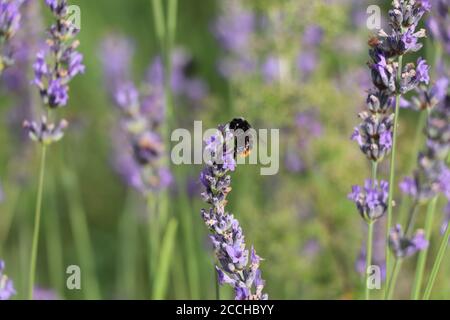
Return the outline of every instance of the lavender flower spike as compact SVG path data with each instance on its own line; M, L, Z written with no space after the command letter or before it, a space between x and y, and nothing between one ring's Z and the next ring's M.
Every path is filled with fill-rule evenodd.
M172 174L164 162L166 151L160 131L165 115L164 95L163 86L164 82L162 60L156 57L151 66L148 78L143 85L143 90L139 90L135 84L131 81L130 64L133 57L133 49L130 42L127 38L117 36L113 37L109 36L102 42L100 57L107 56L111 59L102 59L107 88L111 99L119 111L120 120L113 134L114 144L114 157L113 164L116 170L127 184L145 195L149 193L162 191L169 187L172 182Z
M9 300L12 296L16 294L16 292L14 288L12 280L9 279L3 272L5 268L5 264L3 260L0 260L0 300Z
M396 95L403 94L418 87L422 83L428 84L430 79L428 73L429 67L424 59L419 58L416 65L410 63L405 65L401 73L400 81L396 81L396 76L400 67L394 60L398 57L402 56L409 52L416 52L423 46L419 43L419 39L425 36L425 30L415 30L424 13L430 10L429 1L423 0L419 1L411 0L394 0L392 4L393 8L389 11L391 31L390 35L382 30L369 41L369 53L371 60L368 64L370 68L373 86L368 95L367 102L368 111L360 113L362 123L355 129L352 139L358 142L361 150L371 161L380 162L391 150L393 142L393 125L394 115L392 111Z
M34 66L35 77L34 84L39 88L41 97L46 105L50 108L66 107L68 100L68 84L78 73L84 73L83 56L76 50L79 45L79 41L73 39L80 32L68 19L68 6L66 0L45 0L47 4L57 20L55 24L51 26L49 33L50 37L47 40L47 46L42 50L38 52Z
M428 241L427 241L423 230L419 229L412 238L409 238L403 233L401 225L397 224L391 231L389 239L389 245L391 250L396 258L403 258L408 257L413 255L417 252L426 249L428 246Z
M450 151L450 96L446 96L439 104L430 111L425 132L427 139L426 148L418 155L417 168L414 173L413 177L407 177L400 183L400 187L403 192L414 198L417 202L421 203L426 202L440 193L450 199L450 170L446 163L447 158Z
M220 285L227 283L235 289L235 299L240 300L268 300L268 295L263 292L265 283L262 279L259 267L261 259L252 247L249 251L246 247L244 236L238 220L231 214L225 211L225 207L227 202L226 198L231 189L231 179L229 172L235 170L236 165L233 146L234 142L234 136L227 124L219 127L217 132L206 141L206 149L212 157L207 163L201 174L200 179L206 190L202 195L206 202L212 206L209 210L202 209L202 217L211 234L211 238L219 265L216 268Z
M53 109L66 106L69 99L69 82L77 75L85 72L85 67L83 64L83 56L76 50L79 45L79 41L74 40L79 31L68 19L68 5L66 0L46 0L46 4L50 9L56 19L56 23L51 26L48 32L49 36L46 42L46 46L37 53L35 62L33 66L35 77L33 83L39 90L40 95L43 102L49 109ZM31 139L46 144L50 144L59 140L63 137L63 130L69 124L63 119L59 125L51 124L47 124L47 120L43 118L40 126L34 122L25 121L24 127L28 132Z

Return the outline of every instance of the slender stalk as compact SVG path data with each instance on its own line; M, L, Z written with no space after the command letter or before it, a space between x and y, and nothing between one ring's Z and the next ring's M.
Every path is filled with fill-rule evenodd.
M368 235L367 239L366 258L366 272L365 293L365 298L366 300L370 300L370 289L368 284L370 275L368 271L371 265L372 261L372 254L373 234L374 222L372 221L368 223Z
M161 51L164 63L164 92L166 111L166 121L164 122L162 130L167 146L170 146L170 131L174 120L172 92L171 93L172 65L172 47L175 40L177 22L178 0L168 0L167 11L167 17L165 17L163 3L161 0L152 0L152 4L155 28ZM168 269L163 268L165 260L170 261L171 256L166 256L170 253L159 248L159 244L161 240L163 247L166 243L168 249L174 246L171 242L177 240L169 233L177 229L177 221L173 219L169 219L169 202L167 190L164 190L159 197L158 202L160 206L158 209L157 220L149 221L150 243L153 252L151 255L153 261L150 261L153 271L152 277L153 283L153 297L159 299L165 292L167 286L165 276L161 274L161 268L168 273ZM169 158L166 156L164 160L165 164L170 167ZM165 238L160 240L160 234L161 230L165 233Z
M215 288L216 300L220 300L220 289L219 280L217 272L215 268L215 264L213 262L214 270L213 270L215 277Z
M157 264L159 256L160 235L158 206L157 205L158 199L150 194L147 197L148 238L149 251L150 251L148 264L149 270L149 277L152 284L153 284L157 276Z
M180 192L178 203L180 206L179 213L180 211L179 217L183 233L184 247L186 253L185 257L189 283L190 298L195 300L200 298L200 285L199 287L200 279L198 261L198 256L196 248L196 240L194 232L194 225L191 214L190 214L192 206L188 200L186 194ZM185 184L182 184L181 181L186 181L186 179L180 177L178 185L180 191Z
M39 235L42 205L42 201L44 182L45 174L46 152L46 146L42 144L41 154L40 169L38 187L37 199L35 212L35 216L33 236L31 253L29 273L29 277L28 296L29 300L33 300L33 294L35 278L36 270L36 265L38 250Z
M171 218L167 226L166 231L162 239L160 253L156 271L157 277L155 277L154 282L152 294L153 299L158 300L164 299L166 295L167 290L170 271L172 264L172 260L174 255L176 239L176 235L178 224L177 219Z
M58 198L56 192L56 178L51 178L51 184L47 183L45 200L50 206L46 214L43 218L44 231L46 242L48 266L49 277L52 288L58 292L59 297L64 298L64 269L63 248L62 243L60 217L58 214L57 201Z
M405 231L405 235L410 235L412 232L414 228L416 218L419 211L419 205L417 201L414 201L413 205L411 206L409 215Z
M372 262L372 257L373 237L374 221L369 221L368 224L368 231L366 254L366 271L365 294L365 298L366 300L370 300L370 298L369 277L370 275L368 271L371 266ZM377 170L378 166L377 162L372 162L372 185L375 187L377 176Z
M117 260L116 264L117 268L117 293L122 294L128 299L133 299L137 296L136 275L137 271L136 264L136 259L137 255L136 251L138 247L138 227L132 206L132 193L131 190L127 192L125 203L119 225L120 250L120 254L117 255Z
M423 275L425 268L427 257L428 247L419 252L419 254L416 271L415 278L412 289L412 294L411 298L415 300L419 300L420 291L422 284ZM425 228L425 235L428 241L430 240L430 236L435 214L436 205L438 197L437 196L429 202L427 211L426 215Z
M167 51L170 52L174 42L176 33L177 23L178 1L179 0L169 0L168 7L167 31L168 42L167 45Z
M29 264L30 260L29 251L29 244L31 243L32 231L31 233L32 227L27 221L27 217L24 215L17 215L18 223L21 227L21 231L18 236L18 249L14 252L17 258L18 264L17 263L19 274L23 275L25 276L18 277L17 282L15 283L17 290L18 294L17 298L23 300L28 299L28 280ZM27 201L21 201L20 205L29 203ZM19 206L18 210L21 210L22 206ZM27 195L26 200L30 199ZM24 207L29 208L26 204ZM2 253L2 257L4 256Z
M439 271L446 251L450 238L450 226L447 226L443 239L441 241L435 261L427 284L423 298L424 300L428 300L430 297L436 278Z
M83 292L87 300L96 300L101 298L101 293L100 286L98 282L95 270L95 258L85 210L82 205L79 183L76 175L65 166L64 161L61 164L61 176L68 202L70 224L73 235L76 250L81 266L85 273L85 278L84 285L85 289Z
M189 285L187 282L187 278L185 275L184 265L184 261L182 256L177 254L173 257L174 259L172 266L172 271L171 275L172 281L172 289L174 294L173 299L177 300L178 299L186 299L186 297L189 297Z
M14 186L4 192L8 195L8 202L5 204L6 208L1 212L2 218L0 221L0 254L3 252L5 243L8 239L11 229L14 218L15 212L17 208L20 201L20 186Z
M162 4L161 0L152 0L152 9L154 20L155 28L158 40L160 41L160 45L163 46L163 40L165 36L165 30L164 13Z
M167 128L169 130L174 121L172 89L171 87L172 71L172 52L173 46L175 39L176 34L177 18L178 0L168 0L168 11L166 32L164 40L165 46L163 53L165 56L165 92L166 100ZM167 140L169 140L170 134L167 130Z
M389 191L388 202L387 222L386 229L386 239L388 239L390 230L392 226L392 215L394 195L395 173L395 163L397 140L397 132L400 113L400 100L401 96L399 93L396 96L395 113L392 148L390 166ZM386 275L389 279L390 267L390 252L388 246L386 246ZM398 60L397 81L397 85L400 81L402 68L403 57L399 56Z
M398 277L399 272L401 268L402 261L400 258L396 258L394 264L393 271L391 275L391 277L388 284L388 288L386 292L385 299L390 300L391 300L393 295L396 284Z

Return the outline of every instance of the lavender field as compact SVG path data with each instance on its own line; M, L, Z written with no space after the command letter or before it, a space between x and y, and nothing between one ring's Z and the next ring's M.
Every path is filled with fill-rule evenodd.
M0 247L0 300L164 300L227 300L329 299L336 300L391 299L450 299L450 230L447 226L450 219L450 0L43 0L0 0Z

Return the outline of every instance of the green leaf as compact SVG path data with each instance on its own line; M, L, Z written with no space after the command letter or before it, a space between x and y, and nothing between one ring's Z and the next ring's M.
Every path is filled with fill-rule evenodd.
M178 223L176 219L172 218L169 222L167 229L164 235L158 263L157 272L155 279L153 290L153 299L160 300L164 298L167 290L168 284L168 279L171 263L172 258L175 244L175 239Z

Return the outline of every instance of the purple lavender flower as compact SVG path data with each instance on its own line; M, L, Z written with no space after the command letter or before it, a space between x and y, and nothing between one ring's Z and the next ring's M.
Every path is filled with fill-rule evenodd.
M428 85L429 81L430 81L429 72L429 67L424 59L420 58L419 58L417 62L416 73L417 74L416 76L419 82L422 82Z
M294 122L294 127L291 129L292 133L290 136L292 143L288 144L288 149L286 153L285 163L288 170L292 172L301 172L307 168L307 156L311 147L311 143L322 135L322 125L313 109L297 113Z
M158 127L164 121L165 117L165 111L166 109L164 93L164 80L163 65L162 61L160 57L156 57L153 61L148 70L146 80L149 90L143 95L141 104L142 103L141 107L142 113L146 114L148 119L149 119L154 127Z
M134 51L134 45L130 40L124 37L115 35L116 36L108 36L102 41L98 59L101 61L104 73L104 80L109 93L112 97L117 91L122 84L127 83L131 78L130 72L131 62Z
M113 78L115 81L107 81L108 90L112 100L117 107L120 113L119 125L114 132L113 136L114 146L114 155L113 166L128 185L142 193L157 192L165 189L172 183L172 175L163 163L165 152L165 148L158 128L164 120L165 111L164 96L164 84L163 69L161 59L156 58L150 67L145 84L145 90L139 91L130 78L129 64L132 58L132 53L127 39L119 37L107 37L102 46L102 56L111 55L115 61L103 64L105 76ZM115 63L125 64L119 67Z
M393 253L395 257L399 259L408 257L413 255L417 252L426 249L428 246L428 241L427 241L423 230L417 230L415 234L410 238L403 234L401 225L397 224L390 232L389 243L390 248Z
M394 113L389 114L395 105L395 96L417 88L422 83L428 84L430 79L428 73L429 67L424 59L418 58L416 67L413 63L406 64L402 71L400 83L396 80L398 65L394 59L407 53L417 51L422 47L418 40L426 35L424 30L416 31L417 24L425 13L430 10L429 1L395 0L389 13L392 32L389 36L385 31L381 30L378 35L369 40L369 54L372 60L369 64L374 88L369 91L367 102L368 112L362 112L359 116L363 121L354 131L352 139L358 142L361 150L370 160L377 162L381 160L389 153L392 146Z
M62 106L67 105L68 99L68 87L62 84L62 83L60 79L50 80L49 85L47 91L49 105L56 106Z
M396 69L392 64L388 64L385 55L379 54L377 58L377 62L372 65L372 80L375 86L381 91L385 91L390 94L394 93L396 89L395 77L396 73Z
M272 83L276 81L280 78L280 62L278 58L274 56L269 56L265 61L262 67L262 73L263 77L267 84L268 83Z
M45 0L46 5L50 7L50 9L54 12L58 9L59 5L59 0Z
M227 55L219 63L219 71L224 77L233 79L241 75L249 74L254 72L257 66L254 58L249 54L253 35L256 30L256 18L253 12L246 9L241 0L231 0L222 3L222 12L213 26L213 33Z
M431 5L430 0L394 0L392 4L393 8L389 10L390 24L393 29L398 32L404 29L410 30L414 30L425 13L431 11Z
M433 11L426 23L432 37L433 38L440 43L447 54L450 54L450 28L448 27L450 24L449 4L447 0L433 0L433 6L434 10Z
M225 207L227 202L226 198L231 189L231 178L228 173L234 170L236 163L234 157L234 137L228 125L220 126L218 131L207 140L205 148L211 157L201 173L200 180L206 190L202 194L204 201L212 206L207 210L202 208L202 217L211 234L210 238L214 247L219 266L216 266L219 283L231 285L235 291L235 299L240 300L265 300L269 297L263 291L265 283L262 279L259 267L261 259L252 247L249 251L246 247L243 232L237 219L231 214L225 211Z
M400 190L405 194L409 195L413 197L416 197L418 193L417 187L415 179L414 179L410 177L405 177L399 184Z
M450 97L446 96L441 103L432 109L429 115L425 132L427 136L427 141L425 150L420 153L418 157L418 166L412 177L408 177L403 180L400 185L402 191L415 199L419 202L425 202L435 197L438 193L442 193L448 198L450 198L450 170L446 164L447 157L450 151Z
M57 22L51 26L49 32L50 38L48 39L46 48L38 52L34 66L35 77L34 83L38 88L45 104L50 108L66 107L68 100L68 84L74 77L80 73L84 73L85 68L82 62L83 56L75 50L79 45L78 41L74 40L79 31L68 19L67 2L64 0L45 1L56 18ZM53 62L47 62L51 57L57 57Z
M415 89L422 83L428 84L430 80L428 72L429 68L424 59L419 58L417 62L417 67L414 66L414 64L410 63L405 66L402 73L400 82L400 86L399 91L403 94Z
M441 77L430 87L422 85L417 88L417 96L412 97L412 104L409 105L415 110L430 110L435 107L438 103L444 99L449 85L449 80L446 76Z
M59 125L51 124L47 123L47 118L43 115L40 123L24 121L23 126L29 134L30 139L34 141L39 142L45 145L49 145L62 139L64 135L64 130L68 127L68 122L64 119L60 121Z
M239 54L247 49L252 35L255 28L255 18L252 12L243 8L240 1L234 0L225 2L224 13L217 20L213 28L214 34L225 49L231 51L232 53Z
M317 53L313 51L310 51L306 50L304 51L298 55L297 60L297 67L301 74L304 80L308 79L317 67Z
M206 85L202 80L195 76L195 60L184 50L179 48L172 53L172 63L171 86L176 97L178 99L194 107L201 106L202 101L205 99L208 90Z
M394 115L392 114L386 117L381 117L365 112L358 114L363 121L358 127L356 127L351 137L351 139L357 142L362 152L371 160L377 162L382 160L390 151L392 147L392 134Z
M324 36L324 30L320 26L314 25L309 25L305 30L303 35L302 42L302 50L297 57L297 67L301 74L303 79L304 80L308 79L317 67L318 60L317 59L318 54L317 50L318 46L322 43Z
M289 148L286 153L285 160L285 165L287 170L291 172L297 173L302 171L305 170L305 164L299 155L296 149L295 151L294 148Z
M139 98L139 93L137 89L132 82L126 82L121 85L123 86L118 87L114 95L115 104L120 107L123 111L127 113L131 113L138 112L139 105L140 103Z
M11 52L10 43L11 38L16 34L20 27L21 19L21 15L19 9L22 2L21 0L0 0L0 76L4 70L12 65L14 62Z
M16 294L12 280L11 280L3 273L5 268L5 264L3 260L0 260L0 300L9 300L12 296Z
M444 216L443 221L441 227L441 234L442 236L445 232L449 224L450 220L450 199L449 201L445 207L444 210Z
M302 41L304 46L312 47L316 47L320 45L322 43L324 36L324 31L321 26L315 25L308 25L305 30L303 36Z
M52 109L66 106L69 99L69 82L77 75L84 72L85 68L82 62L83 56L76 51L80 41L74 40L79 31L69 20L67 0L47 0L46 4L52 12L56 21L50 28L48 32L49 36L46 42L46 46L37 53L35 62L33 66L35 76L33 83L38 89L43 102L48 108ZM59 125L51 124L47 124L47 120L44 116L41 123L25 121L23 126L28 132L31 139L40 143L49 144L58 141L63 137L63 131L68 125L67 120L62 120Z
M4 40L9 40L18 30L20 25L21 15L19 9L22 1L18 0L0 0L0 37Z
M348 195L348 199L352 200L356 205L359 212L365 221L374 221L382 217L385 213L387 208L388 192L388 182L381 180L380 182L367 179L365 182L364 188L356 185L352 187L352 192Z

